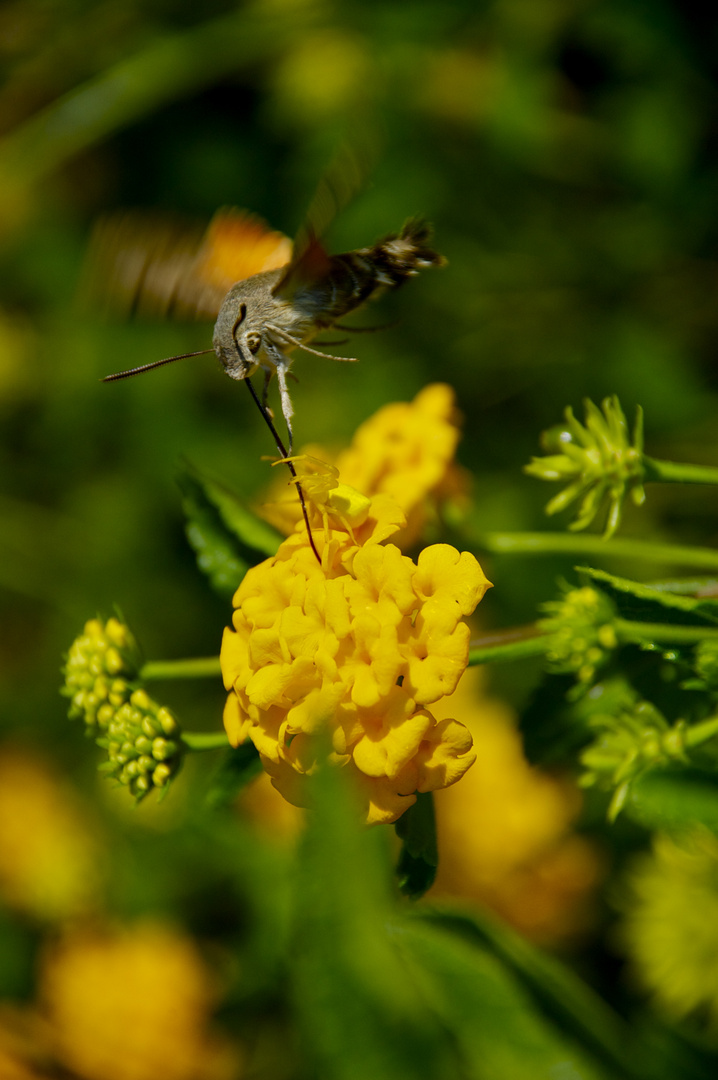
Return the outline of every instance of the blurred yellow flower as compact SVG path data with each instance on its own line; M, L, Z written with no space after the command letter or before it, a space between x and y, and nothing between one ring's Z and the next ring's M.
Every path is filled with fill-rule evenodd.
M53 1065L50 1043L50 1033L47 1023L33 1009L0 1002L0 1079L5 1080L46 1080L58 1074Z
M420 535L428 515L439 501L459 496L468 484L465 476L453 460L460 435L453 389L445 384L429 384L409 403L403 402L387 404L358 428L350 446L338 454L333 462L346 485L370 497L380 493L390 495L406 516L406 523L393 539L402 550L414 543ZM282 496L286 486L277 481L272 489L271 499L260 508L261 515L286 535L292 531L300 517L299 500ZM327 451L319 447L306 447L304 453L327 460Z
M96 904L99 888L97 843L88 826L88 813L84 812L79 800L38 757L17 748L1 747L0 752L0 895L5 903L42 919L65 919L85 912Z
M718 838L709 829L697 827L681 836L658 835L654 840L653 853L638 857L629 875L627 893L623 900L624 917L620 933L639 980L654 996L665 1012L676 1019L696 1013L707 1020L714 1040L718 1034L718 982L716 978L718 950Z
M238 1051L210 1031L210 1016L217 999L217 988L193 941L181 932L161 923L150 921L112 932L73 932L47 951L40 969L40 998L51 1032L55 1058L69 1071L83 1080L207 1080L232 1080L238 1076Z
M581 804L578 789L528 766L511 711L504 703L481 694L482 670L477 668L468 671L457 692L435 709L459 717L471 732L477 752L476 764L461 785L435 795L439 852L438 876L430 896L447 896L480 901L523 933L544 943L560 940L581 930L590 919L590 893L601 873L597 854L587 841L569 831Z
M330 734L332 763L349 769L358 783L368 823L393 822L416 800L416 793L442 788L459 780L474 760L468 730L450 717L438 723L427 707L454 690L468 662L469 629L461 618L471 613L490 585L474 557L443 544L424 549L416 565L393 545L380 543L399 528L402 516L389 496L378 495L368 505L347 496L337 513L329 496L322 504L323 526L312 533L322 563L318 563L302 521L273 557L248 572L234 597L233 630L225 630L221 653L222 672L229 694L223 720L231 743L236 746L250 737L276 787L291 804L306 805L306 776L318 768L315 734L320 728ZM346 518L353 506L360 512Z

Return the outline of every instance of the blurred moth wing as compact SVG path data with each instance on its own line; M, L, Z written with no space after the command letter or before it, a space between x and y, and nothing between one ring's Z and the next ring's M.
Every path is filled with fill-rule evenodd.
M216 319L226 294L234 283L258 273L285 266L291 260L292 244L288 237L272 230L256 215L233 208L223 208L216 212L205 231L181 221L134 212L111 215L100 220L93 230L79 296L86 306L101 305L107 312L126 317L136 315L149 317L207 320Z

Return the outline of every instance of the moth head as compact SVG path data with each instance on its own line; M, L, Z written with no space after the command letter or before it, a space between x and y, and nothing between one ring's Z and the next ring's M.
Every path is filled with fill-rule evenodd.
M263 344L263 335L256 322L252 320L248 304L244 300L229 306L226 302L222 309L215 327L213 340L214 348L226 372L230 377L241 380L252 374L259 363L258 355Z

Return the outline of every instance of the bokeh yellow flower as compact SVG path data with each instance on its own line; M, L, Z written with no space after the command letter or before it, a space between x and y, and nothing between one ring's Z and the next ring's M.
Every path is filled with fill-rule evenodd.
M591 893L600 876L600 863L593 846L570 830L581 804L578 789L529 766L523 754L521 742L510 707L482 692L483 670L475 668L468 671L455 694L440 704L435 712L459 717L472 733L478 761L460 786L435 794L440 859L436 883L429 895L477 901L487 906L521 932L542 943L552 943L576 934L591 921Z
M61 920L85 913L97 904L100 881L98 870L98 843L88 825L88 814L84 812L78 796L65 785L40 758L28 751L0 746L0 897L6 904L43 920Z
M428 517L442 500L460 496L467 485L466 474L455 464L454 457L460 436L454 392L447 384L429 384L411 401L386 404L358 428L350 446L338 454L333 461L344 483L370 497L380 493L390 495L406 516L406 523L393 540L403 550L417 541ZM259 508L262 516L287 536L292 531L300 517L300 508L295 495L286 495L286 483L276 480L267 501ZM313 446L304 448L302 452L324 460L332 460L324 448Z
M335 515L330 500L322 505L323 521L312 535L322 563L318 562L302 521L273 557L248 572L234 597L233 630L226 629L220 654L225 686L230 691L224 715L225 728L233 746L251 738L275 786L291 804L307 805L306 777L318 768L316 732L323 730L331 740L330 762L351 772L362 797L367 823L394 822L424 792L452 784L464 774L474 760L468 729L450 718L438 723L427 707L454 690L468 662L469 630L462 617L471 614L489 585L475 557L441 544L423 550L416 565L394 545L381 543L401 525L401 516L391 498L377 495L351 522L343 511L355 501L342 501L343 510Z
M45 1080L58 1074L53 1069L48 1026L34 1009L0 1002L0 1079L5 1080Z
M87 1080L221 1080L237 1078L239 1061L236 1049L210 1030L210 1017L218 996L214 980L192 940L182 932L159 922L147 922L116 931L81 931L69 934L45 953L40 972L40 1001L52 1035L54 1057L74 1076Z

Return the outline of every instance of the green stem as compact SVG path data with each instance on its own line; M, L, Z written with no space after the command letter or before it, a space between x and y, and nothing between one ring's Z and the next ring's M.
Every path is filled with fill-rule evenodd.
M718 639L718 627L696 626L689 626L631 621L623 619L617 619L612 622L621 643L695 644L707 638Z
M477 535L476 542L487 551L498 554L521 555L544 555L549 556L558 554L595 555L602 557L622 558L676 565L683 565L713 570L718 569L718 549L675 545L623 539L606 541L598 535L577 535L548 532L527 532L505 533L494 532Z
M677 463L659 460L644 456L643 461L644 471L644 481L649 482L706 484L718 485L718 468L707 466Z
M151 661L144 664L139 673L142 680L172 679L203 678L221 676L221 671L219 657L208 657L177 660Z
M542 633L532 624L528 626L495 633L471 641L468 664L472 666L490 662L514 661L545 654L551 645L552 635ZM670 624L639 622L616 618L613 623L621 644L695 644L707 638L718 638L718 627L696 626L678 626Z
M716 716L686 729L683 739L686 746L697 746L707 741L718 734L718 716Z
M194 732L182 732L181 741L192 751L202 751L218 749L226 749L230 744L227 736L225 732L202 733Z
M511 661L544 654L549 646L550 635L541 634L532 623L530 626L495 633L472 641L470 645L469 666L495 661Z

